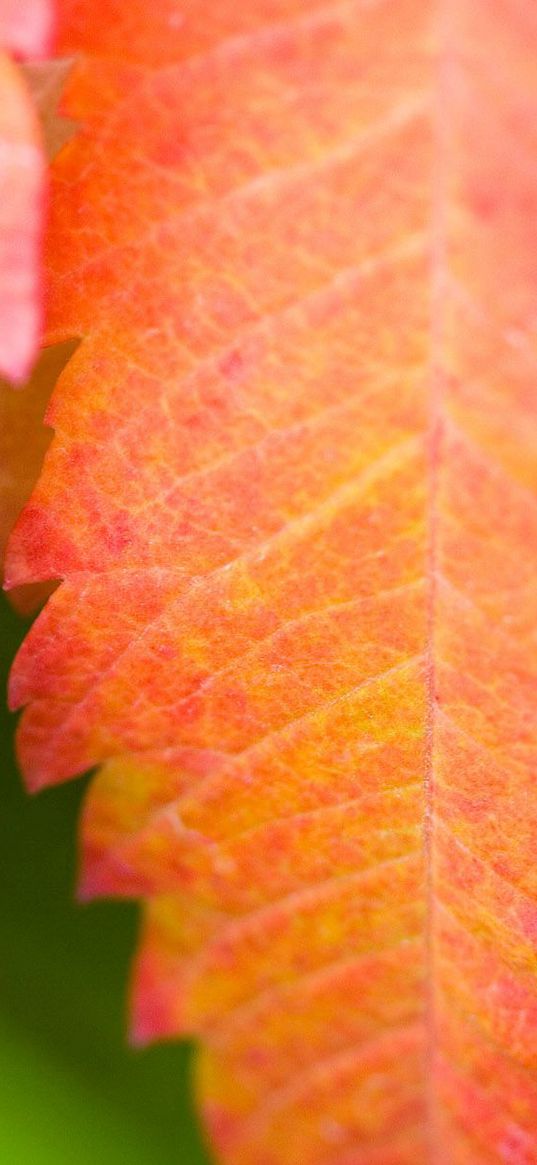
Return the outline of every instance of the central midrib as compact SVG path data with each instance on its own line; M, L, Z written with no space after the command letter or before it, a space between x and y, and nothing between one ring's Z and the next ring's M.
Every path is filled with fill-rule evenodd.
M447 200L449 164L448 128L446 114L448 108L450 38L448 0L436 0L433 35L431 123L430 304L430 341L429 350L427 460L428 464L427 551L428 600L426 634L426 762L424 782L424 821L426 998L425 1003L425 1109L428 1165L438 1165L440 1129L435 1077L438 1049L438 1037L435 993L435 909L434 851L435 839L434 814L434 782L436 703L436 635L438 573L438 494L444 432L443 396L444 378L442 355L444 349L448 251L447 224L448 213Z

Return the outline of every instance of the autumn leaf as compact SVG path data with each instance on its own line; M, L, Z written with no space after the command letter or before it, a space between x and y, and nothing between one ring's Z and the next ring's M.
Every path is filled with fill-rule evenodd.
M62 579L17 656L11 683L12 706L22 707L19 756L30 787L38 788L100 765L85 812L82 894L126 894L145 898L145 926L134 987L135 1039L189 1033L200 1037L197 1090L219 1158L233 1165L459 1165L537 1161L536 800L534 792L537 591L536 216L537 13L519 0L346 2L321 8L301 0L144 5L63 0L60 53L79 56L62 107L82 128L54 162L49 265L49 342L82 337L56 388L46 419L56 432L38 485L12 537L7 584Z
M41 310L39 267L39 248L45 191L45 170L36 118L24 80L6 53L10 51L23 58L42 56L51 47L52 13L47 0L1 0L0 7L0 372L15 382L24 381L30 369L39 341Z
M24 59L42 57L51 48L53 18L53 13L49 0L26 0L21 4L20 0L2 0L0 7L0 42L3 48Z

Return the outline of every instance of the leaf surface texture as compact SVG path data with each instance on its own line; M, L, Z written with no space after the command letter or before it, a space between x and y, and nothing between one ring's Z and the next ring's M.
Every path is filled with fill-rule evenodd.
M214 1145L228 1165L461 1165L537 1161L535 796L536 456L537 15L517 0L351 2L322 6L301 0L144 5L118 0L106 9L63 0L59 52L80 55L64 96L64 113L83 127L54 162L49 264L49 340L82 339L59 382L46 418L56 433L39 483L13 535L7 574L10 585L62 578L17 658L11 682L13 705L25 705L18 742L29 784L38 788L100 764L84 818L83 893L137 895L147 900L134 992L134 1028L137 1039L188 1032L201 1037L197 1087Z

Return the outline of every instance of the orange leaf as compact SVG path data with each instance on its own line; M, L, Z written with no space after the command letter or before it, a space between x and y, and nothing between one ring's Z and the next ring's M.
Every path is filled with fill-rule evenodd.
M12 538L8 582L64 579L34 626L13 668L12 704L27 704L18 741L29 785L39 787L103 763L86 806L83 893L137 894L149 900L135 989L135 1037L194 1032L203 1039L197 1072L200 1097L220 1157L231 1165L475 1165L537 1162L536 800L532 770L536 747L537 404L535 395L537 15L517 0L351 0L322 8L301 0L146 5L118 0L110 7L65 0L62 51L83 53L66 91L65 111L84 126L56 160L50 240L49 339L84 338L60 380L47 417L56 432L41 480Z
M38 344L40 329L40 300L39 249L45 188L45 169L35 115L23 79L6 55L1 52L2 47L24 57L43 55L49 46L52 18L47 0L0 0L0 372L15 382L23 382L29 372Z

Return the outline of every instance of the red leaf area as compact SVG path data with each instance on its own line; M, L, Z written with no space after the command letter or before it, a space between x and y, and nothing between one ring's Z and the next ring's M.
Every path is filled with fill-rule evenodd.
M0 372L14 382L24 381L30 370L39 342L41 327L40 245L45 196L45 164L42 154L40 136L31 100L19 73L5 52L11 52L23 58L41 57L51 45L52 14L47 0L0 0Z
M8 581L63 580L29 635L13 669L12 704L26 706L18 739L22 766L34 788L101 764L85 812L83 893L141 895L145 920L134 991L134 1032L138 1039L189 1032L201 1038L196 1084L214 1144L229 1165L480 1165L537 1162L537 902L536 689L537 409L535 392L537 272L537 14L521 0L351 0L322 8L303 0L88 4L64 0L60 51L82 54L64 96L65 112L83 127L55 161L49 261L49 340L83 337L56 389L47 417L56 434L39 484L12 537Z

